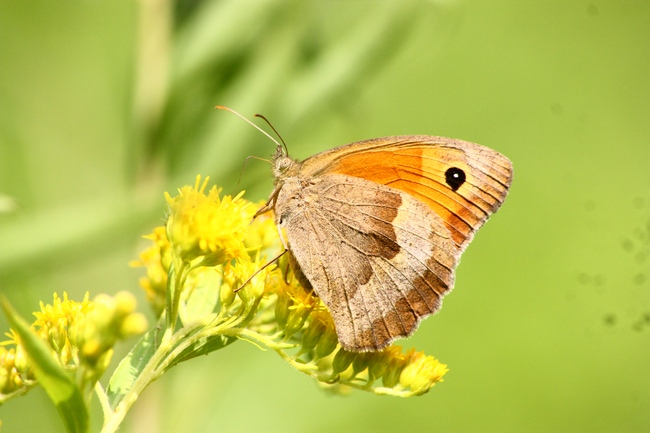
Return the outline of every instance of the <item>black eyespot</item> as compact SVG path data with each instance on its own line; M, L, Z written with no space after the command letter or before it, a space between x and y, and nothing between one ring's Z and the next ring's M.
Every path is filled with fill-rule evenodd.
M457 191L460 187L466 180L466 176L463 170L457 167L450 167L445 173L446 183L450 186L453 191Z

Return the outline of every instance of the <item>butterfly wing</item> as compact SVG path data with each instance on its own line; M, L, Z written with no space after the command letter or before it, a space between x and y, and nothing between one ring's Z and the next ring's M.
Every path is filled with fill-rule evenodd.
M461 252L471 240L474 233L502 204L512 181L513 172L511 163L506 157L491 149L477 144L448 138L431 136L395 136L353 143L318 154L304 161L300 171L303 176L314 177L335 173L362 178L406 192L426 205L441 217Z
M289 247L303 274L332 313L341 345L348 350L356 351L381 350L396 338L411 335L422 318L435 312L440 308L442 296L452 287L458 256L457 248L442 219L423 203L406 194L375 182L340 174L329 174L309 180L308 184L298 179L288 179L280 191L275 208L278 224L285 229Z
M478 229L503 203L512 180L512 166L509 160L497 152L479 145L458 140L428 136L397 136L359 142L327 151L305 160L291 175L281 178L272 197L278 225L286 230L288 244L303 281L308 281L332 312L340 342L344 348L355 351L380 350L396 338L410 335L417 327L420 320L440 309L442 298L453 286L455 268L462 252Z

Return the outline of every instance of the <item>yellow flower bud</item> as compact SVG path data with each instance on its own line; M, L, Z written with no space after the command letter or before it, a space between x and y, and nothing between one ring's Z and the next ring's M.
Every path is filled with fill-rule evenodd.
M314 318L304 333L301 341L301 345L303 350L309 350L314 349L322 337L326 330L326 325L322 321L317 318Z
M0 368L0 394L9 394L11 391L7 385L9 382L9 376L10 374L8 369L4 368ZM0 353L0 357L2 357L2 353Z
M144 289L151 307L157 316L161 314L165 307L168 274L172 258L170 245L165 232L165 227L161 226L155 228L151 235L143 236L154 244L140 254L140 260L132 261L130 266L140 266L145 267L147 276L140 279L140 285Z
M278 296L275 307L275 320L277 321L279 329L283 329L287 324L289 317L290 312L290 308L293 304L291 297L288 292L280 292Z
M93 339L85 342L82 347L82 351L81 355L82 355L84 359L91 360L93 364L98 359L102 352L102 346L97 339Z
M330 355L336 348L338 344L338 337L335 329L330 317L330 324L326 327L325 331L322 336L316 347L315 354L315 358L318 359L323 358Z
M228 308L234 301L236 297L236 294L231 284L225 283L221 285L219 293L220 304L221 304L223 308Z
M12 363L15 368L20 374L24 374L26 376L31 373L30 370L28 360L21 345L18 345L15 349L11 349L11 355L13 355Z
M382 381L385 387L392 388L396 386L399 382L401 372L404 367L405 357L402 353L400 346L391 346L384 351L387 362L385 371L382 377Z
M388 358L386 350L381 352L377 353L377 355L371 358L368 364L368 374L373 380L382 377L385 373L387 369L388 365Z
M148 322L144 314L140 313L132 313L125 318L121 325L120 330L120 337L125 338L136 335L146 332L148 326Z
M358 354L353 352L349 352L341 348L336 354L332 363L333 372L336 374L339 374L347 370L350 365Z
M121 291L116 294L114 298L115 302L116 314L119 316L126 316L134 311L137 305L137 301L134 295L130 292L125 291Z

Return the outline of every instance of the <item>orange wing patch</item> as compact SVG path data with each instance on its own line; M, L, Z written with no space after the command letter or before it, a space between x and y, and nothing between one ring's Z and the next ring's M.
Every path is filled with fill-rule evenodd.
M462 249L470 239L472 235L482 224L503 202L510 182L511 174L511 166L509 161L496 152L478 145L463 142L463 147L441 144L409 143L381 149L350 153L337 160L328 168L327 172L334 172L362 178L382 184L406 192L427 205L443 219L456 244ZM460 168L465 174L466 178L464 183L455 191L447 184L445 172L452 167Z

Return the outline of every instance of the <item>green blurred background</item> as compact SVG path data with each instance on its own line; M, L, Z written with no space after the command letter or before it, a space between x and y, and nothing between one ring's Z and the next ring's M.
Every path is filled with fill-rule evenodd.
M273 184L267 164L252 160L236 185L246 155L268 157L274 148L267 139L235 116L212 107L225 104L248 116L263 112L283 135L294 157L302 158L344 143L385 135L424 134L450 136L487 145L507 155L516 167L512 191L503 208L481 231L463 257L455 288L440 314L425 321L413 337L402 343L436 356L451 368L444 381L423 397L402 400L355 391L348 397L331 396L275 356L243 342L177 367L147 390L126 420L123 432L273 432L648 431L650 422L650 3L638 1L309 1L0 1L0 289L26 317L57 290L80 300L84 293L135 291L146 308L137 280L142 271L126 266L144 245L140 237L162 222L165 210L163 193L192 182L197 173L208 175L229 194L246 188L249 199L265 199ZM42 390L36 389L0 408L3 432L64 431L57 414ZM92 416L97 430L102 417L97 406Z

